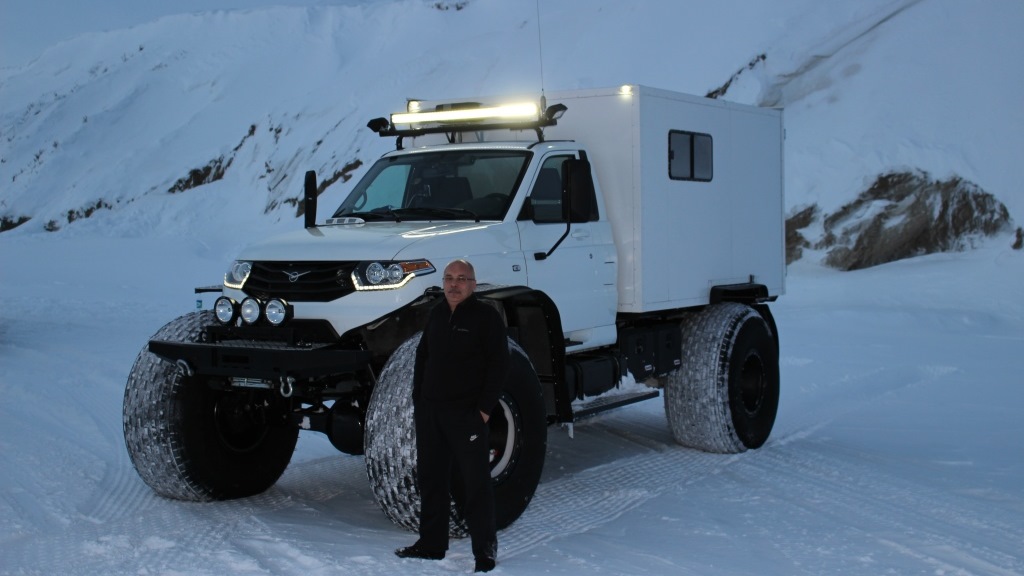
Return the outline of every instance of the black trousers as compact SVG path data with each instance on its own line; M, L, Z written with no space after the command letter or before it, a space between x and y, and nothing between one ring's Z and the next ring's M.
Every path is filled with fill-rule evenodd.
M422 401L416 403L414 414L418 449L417 478L422 504L418 544L427 550L447 550L449 541L449 520L453 481L459 484L459 503L469 530L474 556L496 558L497 544L493 485L490 477L488 427L476 408L452 407L447 405Z

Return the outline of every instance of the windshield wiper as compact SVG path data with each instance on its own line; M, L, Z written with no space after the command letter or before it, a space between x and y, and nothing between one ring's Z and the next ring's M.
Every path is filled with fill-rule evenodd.
M362 218L365 220L373 220L392 219L396 222L401 222L401 219L397 213L389 206L383 206L367 212L346 212L333 215L335 218L344 217L357 217Z
M394 210L396 217L398 213L409 215L434 215L454 217L467 216L476 222L480 222L480 217L474 212L466 209L460 208L430 207L407 207Z

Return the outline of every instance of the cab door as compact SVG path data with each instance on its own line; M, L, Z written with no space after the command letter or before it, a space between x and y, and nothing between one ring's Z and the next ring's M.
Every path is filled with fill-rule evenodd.
M589 186L590 205L581 211L574 208L575 215L567 225L563 212L563 186L566 181L567 160L576 159L575 154L551 153L543 159L530 188L530 193L517 220L529 286L544 292L553 299L559 310L566 347L571 350L590 348L615 343L616 285L616 253L607 219L601 217L593 184Z

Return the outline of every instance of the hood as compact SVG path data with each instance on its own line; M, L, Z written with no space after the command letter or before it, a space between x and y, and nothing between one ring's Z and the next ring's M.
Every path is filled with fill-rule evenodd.
M452 246L462 246L454 253L465 252L470 245L475 251L493 242L495 250L509 239L500 240L506 235L499 232L504 226L499 222L371 222L322 226L273 236L247 246L238 257L239 260L274 261L388 260L429 257L433 254L452 254Z

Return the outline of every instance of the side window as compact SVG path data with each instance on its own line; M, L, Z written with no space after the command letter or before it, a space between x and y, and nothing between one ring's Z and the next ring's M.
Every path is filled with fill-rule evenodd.
M527 217L539 223L563 222L562 217L562 201L563 163L571 156L553 156L544 161L531 191L528 204L533 211Z
M669 178L676 180L711 181L713 177L713 141L711 135L700 133L673 130L669 132Z

